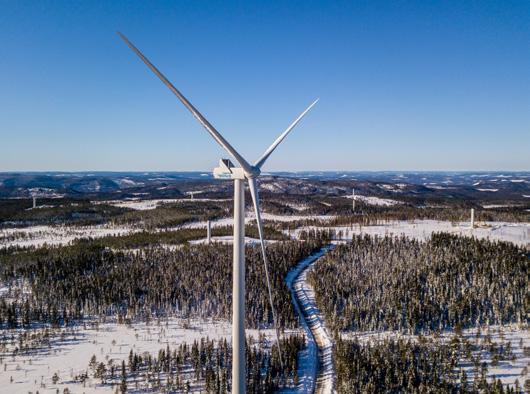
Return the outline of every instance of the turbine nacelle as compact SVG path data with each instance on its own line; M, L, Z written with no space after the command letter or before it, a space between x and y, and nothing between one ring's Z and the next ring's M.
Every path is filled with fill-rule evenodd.
M215 179L252 179L256 178L261 174L261 170L256 166L250 166L250 170L246 171L240 167L235 167L233 163L228 159L220 159L218 167L214 168L213 175Z

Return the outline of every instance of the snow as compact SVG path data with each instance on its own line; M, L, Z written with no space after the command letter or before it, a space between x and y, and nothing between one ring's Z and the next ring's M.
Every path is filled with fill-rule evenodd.
M66 245L78 239L85 238L98 238L109 236L124 235L141 231L143 229L126 226L120 226L109 224L103 225L81 226L67 226L61 225L57 226L43 225L20 228L10 228L0 229L0 249L11 246L30 247L39 247L45 244L50 245ZM324 221L332 220L336 216L330 215L298 215L286 216L267 213L263 213L261 217L265 220L288 222L293 221L314 219ZM166 229L167 230L176 230L184 228L206 228L206 221L188 223L184 225ZM229 226L233 225L233 216L212 221L211 223L212 227ZM137 209L153 209L147 207L149 201L167 201L169 200L133 200L126 202L132 205L139 204ZM247 212L246 223L251 223L255 221L255 216L253 212ZM191 201L193 200L170 200L169 201ZM219 241L225 241L221 237ZM197 198L192 201L199 201Z
M143 182L137 182L127 178L121 178L114 181L120 186L120 188L134 187L137 186L142 186L146 184Z
M483 192L496 192L500 189L486 188L477 188L476 190Z
M514 207L519 207L522 205L514 204L487 204L481 206L485 209L507 208Z
M328 221L332 220L337 216L331 215L280 215L264 212L261 214L262 220L285 222L289 222L307 220L315 220ZM233 217L227 217L225 218L217 219L211 221L211 227L233 226ZM207 225L206 221L199 221L186 224L178 228L203 228ZM245 224L252 224L255 220L255 214L251 211L246 211Z
M135 199L133 200L120 200L110 201L92 202L95 203L105 204L117 207L138 210L151 210L157 208L159 205L173 203L179 200L175 199L165 199L145 200Z
M0 229L0 249L11 246L30 247L39 247L45 244L50 245L66 245L77 239L86 238L99 238L112 235L123 235L128 233L142 231L139 229L135 229L124 226L102 225L88 226L55 226L43 225L41 226L34 226L22 228L14 228Z
M330 229L343 232L343 239L351 239L353 235L364 234L383 236L388 235L398 236L403 235L421 240L425 240L429 238L433 232L445 232L467 236L472 236L483 239L512 242L523 247L530 245L530 223L487 222L483 223L471 230L468 222L463 222L455 224L448 221L426 220L415 220L413 221L394 221L377 225L363 226L358 225L348 226L323 227L309 226L305 226L294 230L294 234L298 237L299 232L309 229Z
M36 187L38 188L31 188L27 189L30 195L39 198L63 198L64 194L57 193L54 189L41 187Z
M261 184L260 182L260 188L273 192L277 191L281 191L283 190L282 186L275 182L276 183L266 183L262 182Z
M211 237L211 241L212 243L217 242L225 244L232 244L233 242L233 235L229 235L225 236L213 236ZM260 240L258 239L249 237L245 237L245 243L248 244L259 244ZM191 244L204 244L208 242L207 238L200 238L202 239L192 240L188 242ZM278 242L275 240L267 240L267 243L273 243Z
M301 211L305 210L309 208L309 205L305 204L296 203L284 202L284 204L297 211Z
M455 189L454 187L450 187L437 185L427 185L426 187L430 189L437 190L450 190Z
M101 386L99 379L90 378L84 388L81 383L73 382L74 376L86 371L91 357L96 354L98 361L106 361L107 356L113 360L115 365L121 364L121 360L127 360L130 350L139 353L148 352L155 356L161 349L169 345L171 349L184 342L189 344L203 337L216 340L223 339L231 340L231 323L223 320L188 320L177 318L171 318L158 323L154 320L151 324L139 323L130 326L114 323L103 323L98 326L77 327L73 333L66 333L63 338L56 337L51 348L36 350L29 354L3 357L6 370L0 374L0 387L9 388L6 392L16 392L25 393L38 390L42 393L55 393L56 388L62 393L67 386L72 392L105 392L114 393L112 386ZM269 341L275 341L274 330L246 330L247 334L258 340L260 333L265 335ZM56 371L60 378L59 384L54 385L51 378ZM286 335L291 335L294 331L288 331ZM45 384L45 388L41 387L41 381ZM9 383L12 376L14 383Z
M369 205L380 206L392 206L400 204L402 204L402 202L396 200L390 199L381 198L373 196L369 196L357 195L353 196L349 195L351 196L345 196L346 198L351 199L352 199L352 197L357 201L361 201Z
M143 200L139 199L121 200L93 201L93 203L98 204L105 204L117 207L132 209L137 210L150 210L155 209L161 205L174 203L194 201L195 202L218 201L228 201L225 199L218 199L196 198L180 198L178 199L163 199ZM200 193L198 192L192 192L195 193Z
M332 220L337 216L333 215L278 215L265 212L261 215L264 220L284 222L300 221L305 220L317 220L328 221ZM255 220L255 214L251 211L248 216L251 220Z

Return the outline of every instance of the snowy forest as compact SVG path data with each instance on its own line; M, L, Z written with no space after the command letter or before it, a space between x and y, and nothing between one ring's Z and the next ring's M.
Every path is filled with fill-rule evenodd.
M61 327L84 317L105 315L116 316L120 319L145 319L172 314L183 317L218 317L229 318L231 311L231 289L232 247L223 244L186 246L173 250L155 247L129 252L117 251L86 240L73 246L45 248L2 256L1 280L12 285L12 302L7 303L5 298L0 299L0 323L11 328L20 325L28 327L34 322L47 322ZM297 323L290 296L284 280L289 269L299 260L320 248L322 240L314 239L306 242L289 241L272 244L266 249L271 266L274 303L278 312L278 319L281 327L294 327ZM265 277L259 249L248 247L247 252L247 327L268 327L272 322L272 314L268 303ZM23 292L24 286L31 290Z
M218 342L205 338L191 344L183 343L173 350L168 346L159 350L158 355L154 356L148 353L143 355L131 350L127 361L123 360L120 365L115 365L112 360L98 360L95 354L91 357L85 373L75 376L74 380L84 384L90 374L95 378L100 380L102 385L114 387L121 394L129 391L190 392L192 385L200 387L202 392L223 394L231 392L231 363L232 348L226 339ZM278 347L274 345L272 350L267 348L267 341L262 337L255 341L247 337L248 354L246 359L247 379L247 392L252 394L273 393L279 388L296 385L298 379L297 372L297 355L304 345L304 340L302 336L293 335L281 341L283 368L278 355Z
M518 378L514 385L504 386L499 379L487 379L488 364L479 357L483 346L489 349L497 363L514 357L509 345L503 344L499 346L486 336L483 344L478 340L469 341L456 333L447 343L419 336L418 340L393 339L389 338L364 345L356 340L337 339L334 353L337 371L337 388L339 393L350 394L400 393L417 394L427 393L484 394L521 393L530 391L530 381L520 384ZM458 366L462 359L473 366L470 374Z
M325 257L310 274L309 279L316 291L317 301L331 327L338 330L398 330L409 334L485 324L523 323L529 307L528 258L524 250L510 243L498 242L438 233L426 242L400 237L385 237L355 236L349 244L339 246Z

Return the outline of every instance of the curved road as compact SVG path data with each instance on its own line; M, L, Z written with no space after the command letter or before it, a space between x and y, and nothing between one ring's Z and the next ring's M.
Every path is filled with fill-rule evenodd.
M307 349L302 352L299 362L299 373L300 379L296 392L310 393L311 392L328 394L336 392L335 387L336 378L332 356L332 339L321 314L316 305L314 290L307 282L307 275L314 263L334 246L328 246L323 248L318 252L301 261L287 276L286 281L291 293L294 305L306 334L308 345Z

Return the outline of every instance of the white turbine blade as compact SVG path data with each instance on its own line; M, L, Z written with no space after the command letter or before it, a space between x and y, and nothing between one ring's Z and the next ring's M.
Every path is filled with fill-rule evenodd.
M273 302L269 271L268 266L268 259L267 261L265 246L263 233L263 229L260 211L259 201L259 197L257 189L256 178L249 178L248 180L249 186L254 208L260 241L263 260L265 271L268 290L268 295L273 317L273 322L275 327L276 337L278 345L279 353L279 357L280 363L283 369L283 363L281 354L280 339L279 330L276 313Z
M121 33L119 31L118 34L122 39L140 58L153 72L174 94L184 105L209 133L228 153L232 155L246 172L251 172L251 166L224 138L206 119L182 94L146 57Z
M256 168L261 168L270 155L289 133L299 122L320 99L316 99L305 111L301 113L298 117L273 143L265 152L262 156L254 165Z

